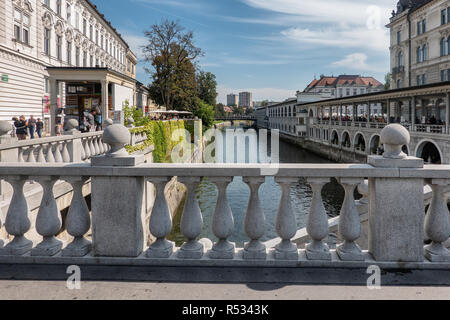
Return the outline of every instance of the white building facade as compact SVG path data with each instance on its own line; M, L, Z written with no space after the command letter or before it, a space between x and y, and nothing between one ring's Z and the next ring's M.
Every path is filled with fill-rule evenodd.
M392 14L391 21L387 26L390 30L391 37L390 50L390 59L392 76L391 87L393 89L450 81L450 0L400 0Z
M239 106L245 108L253 107L253 96L251 92L242 92L240 93L239 94Z
M383 91L385 86L379 81L372 77L363 77L359 75L340 75L338 76L321 76L320 79L315 79L307 86L303 92L297 92L297 99L299 104L314 102L324 100L340 98L354 96ZM370 105L374 115L383 113L381 104ZM358 115L363 115L367 109L367 105L362 104L357 107ZM345 111L350 113L350 109L344 106ZM327 113L331 115L332 112L328 109Z
M137 60L127 44L120 35L89 0L0 0L0 70L2 78L0 82L0 120L11 120L11 116L32 115L46 119L48 126L58 107L66 107L66 94L69 88L65 78L80 82L72 85L71 90L79 89L90 78L83 79L83 70L100 69L108 74L114 74L117 81L109 79L105 75L104 84L100 81L93 86L91 99L98 95L98 99L103 106L104 118L110 117L110 112L122 107L125 99L130 105L135 103L136 86L135 77L135 67ZM48 68L62 69L68 74L54 81ZM73 106L85 102L71 97ZM96 84L106 89L107 93L95 89ZM52 101L51 96L52 86L55 91L53 97L58 101ZM73 115L79 115L79 111L74 111ZM74 76L70 77L72 71Z

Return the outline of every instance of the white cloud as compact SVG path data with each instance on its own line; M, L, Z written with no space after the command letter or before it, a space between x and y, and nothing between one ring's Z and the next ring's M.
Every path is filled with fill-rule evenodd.
M137 56L139 60L143 60L144 56L142 49L142 45L143 47L147 42L146 38L144 36L140 36L131 34L124 34L123 37L124 39L128 44L133 53Z
M384 53L388 50L389 44L389 31L369 30L365 28L348 27L342 27L340 28L334 28L311 30L310 29L294 28L288 29L281 32L285 37L302 43L326 46L348 48L362 48L379 51Z
M349 55L348 55L343 59L332 63L332 66L339 67L341 67L352 70L369 71L378 71L378 69L371 66L367 63L367 59L368 59L367 55L363 53L354 53Z

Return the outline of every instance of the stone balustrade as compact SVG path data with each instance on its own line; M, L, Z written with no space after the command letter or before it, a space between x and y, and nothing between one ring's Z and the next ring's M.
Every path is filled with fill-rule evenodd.
M128 130L118 124L105 129L104 139L112 148L103 156L92 157L91 163L66 164L62 163L6 163L0 166L0 175L13 186L14 193L3 225L12 239L0 241L0 263L82 264L185 266L344 267L366 267L373 264L398 269L450 269L450 254L445 244L449 240L450 224L446 193L450 185L450 166L423 166L423 160L406 156L401 147L409 142L409 135L406 129L398 125L387 126L381 136L387 152L382 156L370 156L367 164L283 164L274 169L274 165L256 164L148 164L143 162L143 156L128 156L123 151L131 136ZM328 236L328 217L322 198L323 187L334 177L346 191L339 222L339 233L342 241L335 250L330 249L325 241ZM298 212L291 206L290 187L304 177L313 191L307 221L307 232L311 240L304 249L298 249L293 240L296 233L296 215L305 213ZM203 177L208 177L218 188L218 198L211 227L217 239L212 245L198 239L204 227L203 216L194 192ZM175 176L187 187L187 195L182 214L180 230L186 241L179 247L167 239L173 228L172 218L164 193L165 186ZM260 188L269 176L274 178L282 190L277 217L274 225L280 240L274 247L267 247L263 241L268 223L260 200L264 195ZM74 240L66 244L58 239L62 223L53 192L53 186L57 180L65 180L73 186L74 194L65 227ZM243 225L236 225L227 197L227 187L234 177L242 177L250 191L246 213ZM26 239L31 226L27 204L23 190L24 183L31 180L38 182L45 189L36 221L36 231L43 237L38 244ZM368 178L367 202L369 210L369 251L364 251L356 244L361 235L361 224L354 196L357 187L365 184ZM143 198L146 183L152 183L156 189L156 197L149 220L144 219L147 213ZM243 248L238 248L229 240L235 228L243 228L248 239ZM92 180L91 209L90 213L80 189L87 179ZM424 184L430 184L432 194L427 214L424 209ZM144 240L149 233L157 240L147 246ZM87 231L92 230L92 240L86 238ZM429 244L424 243L425 238L431 239Z
M450 184L450 166L427 166L423 168L379 168L369 165L281 165L275 176L283 191L275 224L277 233L282 240L273 248L266 248L261 240L266 230L266 221L260 198L259 188L265 181L265 165L190 165L187 171L185 165L146 164L130 167L94 167L89 164L38 164L6 164L0 167L0 175L13 186L14 192L5 221L6 232L15 238L0 248L0 261L9 261L8 257L21 257L20 261L27 261L28 253L33 257L52 257L56 260L68 257L83 257L92 263L94 257L110 257L131 258L150 263L159 263L188 260L213 261L220 265L220 261L229 260L241 263L256 261L272 264L278 261L330 262L326 265L348 262L372 263L376 262L415 263L424 266L449 266L450 256L444 244L450 236L449 214L443 194ZM306 230L312 240L305 250L298 250L291 240L296 232L295 216L300 213L292 209L290 199L290 186L298 182L300 177L306 177L313 191ZM339 231L344 241L336 250L330 250L324 241L328 236L328 217L322 201L322 189L331 179L336 177L345 190L345 196L340 217ZM219 195L211 229L218 239L212 248L207 248L197 239L203 228L203 219L195 194L196 186L205 175L218 186ZM163 191L166 184L175 175L186 185L188 192L181 222L181 231L187 240L179 249L166 239L172 229L172 222ZM355 243L361 232L359 216L355 206L354 190L365 178L369 178L370 238L371 247L368 252L362 251ZM226 195L226 188L234 176L243 176L251 191L244 224L236 227ZM27 205L23 192L24 183L30 180L37 181L45 189L36 224L37 231L42 237L42 242L34 244L27 240L26 235L30 228ZM65 180L74 187L74 195L66 223L67 232L75 238L70 244L63 244L57 237L61 228L61 217L55 203L52 187L57 180ZM146 180L156 186L157 193L149 225L144 225L142 204L138 200ZM234 228L244 228L249 240L243 249L237 249L229 240ZM93 180L92 195L92 216L79 189L88 178ZM430 206L426 218L424 212L423 183L430 183L433 192ZM143 240L148 231L158 240L147 248ZM391 199L397 199L398 205L375 197L391 193ZM399 205L410 204L402 210L412 212L415 216L400 216ZM105 197L111 202L102 204L108 209L102 214L96 211ZM424 232L433 241L424 247ZM92 244L84 236L92 228ZM415 189L422 194L421 198L413 193ZM134 194L133 202L126 194Z

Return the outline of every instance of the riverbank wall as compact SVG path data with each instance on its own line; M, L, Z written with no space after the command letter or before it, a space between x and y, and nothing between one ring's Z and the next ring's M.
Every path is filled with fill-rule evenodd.
M341 146L327 145L310 140L304 137L291 136L286 134L280 133L280 138L284 141L297 146L301 148L317 155L323 158L339 163L367 163L367 155L359 153L355 151L346 149Z

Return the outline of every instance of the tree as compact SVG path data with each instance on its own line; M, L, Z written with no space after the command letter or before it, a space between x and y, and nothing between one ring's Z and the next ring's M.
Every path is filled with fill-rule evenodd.
M145 61L151 63L152 69L146 69L153 79L150 92L153 100L158 103L165 106L168 110L173 109L175 104L178 106L189 104L182 100L187 98L193 99L192 85L191 81L195 82L195 63L197 58L203 55L202 50L194 45L194 36L192 31L187 31L177 22L165 20L158 24L154 24L145 34L148 43L143 48L143 52L145 56Z
M218 95L217 90L217 85L216 76L210 72L200 71L197 76L198 90L198 97L206 103L215 107L216 103L216 99Z
M224 104L220 103L216 105L215 110L215 118L223 118L227 116L224 108L225 106Z
M391 75L392 77L391 73L387 73L385 77L385 90L390 90L391 86Z
M198 117L198 118L202 120L203 127L206 129L211 127L213 125L214 121L214 107L208 104L201 100L198 100L198 106L196 110L194 111L194 115Z

